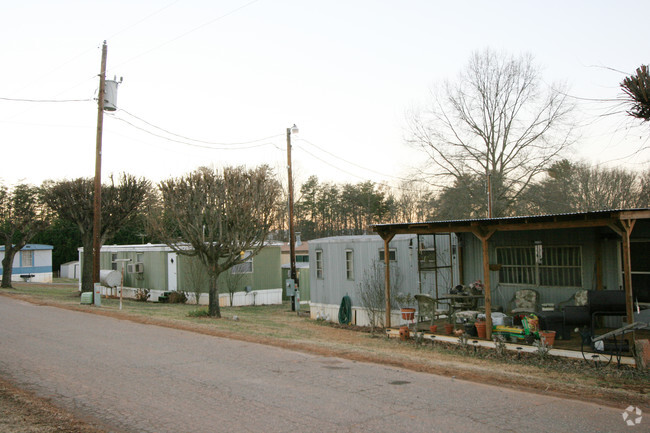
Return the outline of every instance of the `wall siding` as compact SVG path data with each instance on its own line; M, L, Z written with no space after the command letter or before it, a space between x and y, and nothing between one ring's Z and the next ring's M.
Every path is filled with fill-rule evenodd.
M357 293L359 284L363 281L365 271L372 266L372 262L379 259L379 251L384 249L384 241L378 236L347 236L309 240L311 303L339 305L344 295L350 296L353 305L359 305ZM396 258L401 278L399 286L391 288L392 293L402 292L415 294L419 292L417 265L417 248L415 235L398 235L389 244L389 249L396 249ZM347 280L345 250L352 250L354 258L354 280ZM323 278L319 280L316 276L316 250L323 250Z
M496 248L504 246L531 246L536 241L542 241L542 246L580 246L582 255L582 288L537 286L533 288L539 291L542 303L559 303L567 300L578 290L584 289L593 290L597 289L596 266L596 249L600 247L603 278L603 285L605 289L619 289L620 283L620 269L618 251L620 243L609 236L601 236L607 232L600 229L584 229L545 230L502 232L497 232L489 239L489 258L490 264L497 264ZM482 249L481 242L472 234L462 233L464 261L464 277L466 284L479 278L483 280ZM490 271L490 277L493 303L506 308L517 289L531 286L521 286L499 283L499 271Z

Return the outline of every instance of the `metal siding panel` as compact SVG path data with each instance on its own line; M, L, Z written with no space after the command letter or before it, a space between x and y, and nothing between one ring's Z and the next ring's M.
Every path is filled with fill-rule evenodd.
M253 266L252 281L245 284L241 284L240 291L247 285L252 285L254 290L261 290L281 288L285 286L282 281L282 275L280 251L280 247L273 246L269 246L262 249L253 259Z
M620 242L612 239L605 239L602 243L602 256L603 278L603 289L622 289L622 272L620 254Z
M531 245L537 240L541 240L543 245L576 245L581 247L582 259L582 288L537 286L533 288L540 292L541 303L552 303L556 304L567 300L577 291L583 289L592 290L596 288L596 257L595 250L597 246L597 231L590 229L567 229L565 230L544 230L525 232L497 232L490 241L490 263L497 263L496 254L496 246L507 246ZM493 289L492 296L494 302L504 307L512 298L516 290L531 286L499 285L498 272L490 272ZM478 275L483 273L478 268L482 266L480 257L476 254L472 254L465 275L471 278L472 274ZM608 274L611 266L611 252L603 252L603 271L604 275ZM480 254L481 243L477 241L471 244L476 245L477 250ZM604 278L612 279L610 275Z

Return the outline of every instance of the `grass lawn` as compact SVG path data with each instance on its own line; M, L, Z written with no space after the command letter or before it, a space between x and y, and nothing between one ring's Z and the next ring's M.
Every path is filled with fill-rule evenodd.
M533 354L522 356L511 353L497 355L493 350L468 348L440 343L419 343L413 340L403 342L349 327L344 327L310 319L290 311L289 304L265 306L221 307L222 319L209 318L196 313L208 307L189 304L164 304L123 299L123 309L119 310L119 300L102 298L102 306L81 305L77 284L55 284L15 283L15 289L0 289L0 294L21 298L28 301L90 313L105 315L137 322L182 329L214 336L272 345L329 356L336 356L360 361L380 363L486 383L594 401L622 407L632 404L650 409L650 372L638 372L635 368L611 366L597 369L583 362Z

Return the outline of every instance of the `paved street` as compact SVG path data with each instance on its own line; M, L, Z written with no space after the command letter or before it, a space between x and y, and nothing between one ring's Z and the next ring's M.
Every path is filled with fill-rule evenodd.
M0 296L0 376L53 401L78 415L100 422L111 431L120 432L364 432L424 432L519 431L542 432L647 431L650 413L640 426L627 427L621 417L622 410L462 381L383 366L312 355L259 345L30 304Z

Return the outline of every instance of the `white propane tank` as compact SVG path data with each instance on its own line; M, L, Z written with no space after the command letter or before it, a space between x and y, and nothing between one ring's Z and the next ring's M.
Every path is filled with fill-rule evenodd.
M121 273L115 270L100 270L100 282L104 287L114 288L119 286L121 282Z

